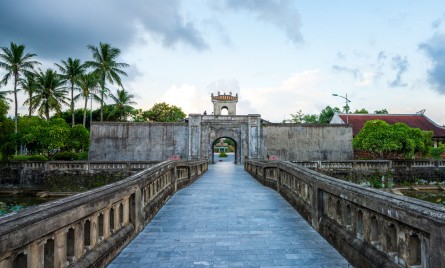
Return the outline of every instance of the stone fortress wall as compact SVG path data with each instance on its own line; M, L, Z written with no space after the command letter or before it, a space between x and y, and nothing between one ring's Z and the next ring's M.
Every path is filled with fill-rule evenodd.
M163 161L174 155L178 155L183 159L212 159L212 147L215 140L222 137L233 139L237 145L236 152L236 163L242 163L247 159L258 159L263 160L273 155L277 156L282 160L299 161L322 160L349 160L353 158L352 139L352 129L344 125L313 125L291 124L273 124L262 122L260 115L232 116L190 114L188 122L178 123L93 123L91 129L91 143L89 160L128 161Z

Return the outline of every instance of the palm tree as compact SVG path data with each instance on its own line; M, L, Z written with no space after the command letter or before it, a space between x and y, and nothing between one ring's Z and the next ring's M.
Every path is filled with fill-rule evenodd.
M104 95L106 90L105 86L107 80L109 82L112 84L116 83L118 85L122 87L121 79L119 75L128 75L120 69L122 68L130 66L125 63L120 63L116 62L116 59L119 55L121 51L117 48L110 47L110 44L104 43L100 43L98 47L90 45L87 46L89 50L91 50L94 61L86 61L86 66L93 68L94 72L98 74L100 81L99 83L101 88L100 95L101 100L100 113L100 121L103 122L103 105Z
M124 89L120 90L118 88L117 93L117 95L110 94L110 97L114 100L115 104L113 105L113 109L110 115L111 116L117 114L119 117L119 121L125 121L129 113L135 109L129 105L136 104L132 99L135 97Z
M33 109L37 109L40 116L44 115L47 121L49 118L49 114L51 110L55 110L57 112L61 112L62 104L67 104L68 97L64 96L68 93L63 86L65 82L63 78L52 69L47 69L46 72L39 71L36 76L36 94L32 98L30 103L31 103Z
M0 100L2 100L6 102L11 102L12 100L7 97L6 96L6 95L11 93L13 91L0 91Z
M15 111L15 133L17 133L18 107L17 94L17 86L21 75L26 72L32 70L36 65L41 64L37 61L31 59L36 56L36 54L24 53L25 47L24 45L17 45L11 41L10 48L6 47L1 48L2 52L0 55L0 67L6 70L6 73L0 83L7 84L9 79L13 76L14 84L13 91L14 95Z
M87 109L88 99L90 96L96 100L96 101L100 102L100 97L95 94L94 92L97 87L99 83L99 79L95 73L89 73L85 74L85 73L80 75L76 83L82 91L79 94L75 96L75 99L82 97L84 98L84 106L83 121L83 125L86 126L86 113Z
M18 90L22 90L28 93L28 98L24 103L23 105L28 105L29 109L29 113L28 116L31 117L33 111L31 103L31 101L36 90L37 85L36 84L35 73L28 72L25 76L25 78L20 80L20 89Z
M64 80L70 84L71 88L71 105L70 107L72 115L72 126L76 125L75 124L74 107L74 92L75 86L79 76L85 72L86 66L82 64L81 63L80 59L73 59L70 57L66 60L68 61L61 60L62 65L56 64L55 64L59 69L60 73L61 71L61 76Z

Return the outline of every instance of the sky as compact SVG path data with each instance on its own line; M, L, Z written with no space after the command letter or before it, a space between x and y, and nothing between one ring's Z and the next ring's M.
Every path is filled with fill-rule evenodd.
M212 112L211 93L239 93L237 114L261 114L262 118L274 122L280 122L301 110L304 114L318 114L327 106L344 107L344 99L331 95L349 96L351 111L364 108L371 112L385 108L391 113L415 113L424 109L427 116L438 124L445 126L445 5L439 0L356 1L352 0L325 1L271 0L134 0L130 1L110 0L1 0L0 5L0 47L9 47L10 42L26 45L26 52L36 53L42 69L55 68L54 64L71 57L85 61L93 59L87 45L98 46L100 42L107 43L122 50L118 62L128 63L130 67L125 69L128 75L122 78L124 88L135 96L136 107L148 111L155 103L164 102L181 107L186 114ZM21 106L18 113L26 114L27 107ZM108 85L113 93L119 88L115 85ZM0 90L11 90L12 82ZM23 103L27 97L20 95L19 104ZM80 100L75 108L83 107ZM1 77L6 73L0 70Z

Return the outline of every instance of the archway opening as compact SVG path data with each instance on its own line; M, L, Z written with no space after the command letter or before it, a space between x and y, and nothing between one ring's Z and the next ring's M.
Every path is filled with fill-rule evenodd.
M213 141L212 146L212 163L214 164L220 162L232 162L236 164L237 154L237 144L235 140L231 138L227 137L220 137Z
M227 106L223 106L221 109L220 114L223 115L229 115L229 110Z

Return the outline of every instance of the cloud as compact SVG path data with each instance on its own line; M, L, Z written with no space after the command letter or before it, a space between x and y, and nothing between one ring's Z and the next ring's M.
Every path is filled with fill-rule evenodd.
M407 57L402 58L400 55L397 55L392 58L392 68L397 71L396 78L392 81L387 84L391 87L406 87L407 85L408 84L402 82L402 75L408 70L409 64Z
M218 9L223 10L223 9L237 11L245 11L256 14L257 19L271 24L284 31L288 39L293 43L298 44L303 42L303 38L300 29L302 25L301 22L301 17L297 9L293 5L294 1L286 0L241 0L243 1L235 0L222 0L222 1L210 4Z
M362 72L357 68L354 69L342 66L337 65L333 65L332 68L337 71L341 72L345 72L351 74L352 74L355 80L362 81L364 77L363 76Z
M441 17L434 21L433 21L431 25L433 29L435 29L439 28L445 19L445 15L444 13Z
M3 0L0 9L0 34L2 41L22 43L43 57L66 57L66 52L70 51L70 56L79 57L89 55L86 45L107 42L117 47L123 47L134 41L138 26L140 26L165 47L172 48L179 44L185 44L199 51L207 49L208 46L204 38L193 22L186 20L181 13L182 8L179 0L160 1L154 0L135 0L129 1L107 0L89 0L67 1L53 0L25 1Z
M214 81L210 83L207 87L207 90L212 93L217 94L219 91L222 95L223 93L228 94L231 92L233 94L239 93L240 88L238 79L219 79L221 80Z
M319 111L319 107L323 107L325 103L326 92L320 89L320 83L324 80L319 70L308 70L291 74L288 78L281 82L269 87L245 87L241 86L239 95L241 101L238 106L237 111L241 114L257 113L262 114L263 118L272 122L280 122L284 119L289 117L291 113L302 110L306 113L311 113L314 111Z
M181 107L186 114L193 113L203 113L205 108L202 107L207 107L206 111L209 115L211 112L210 107L211 103L210 94L206 94L200 91L196 86L184 83L180 85L173 85L165 91L161 97L156 100L156 102L165 102L169 104L174 105Z
M437 33L424 43L419 44L419 49L423 50L432 63L432 67L427 72L428 76L428 80L440 94L445 94L445 34Z

